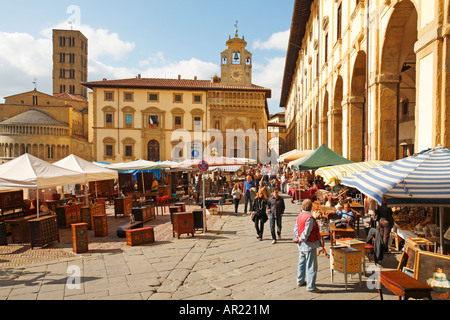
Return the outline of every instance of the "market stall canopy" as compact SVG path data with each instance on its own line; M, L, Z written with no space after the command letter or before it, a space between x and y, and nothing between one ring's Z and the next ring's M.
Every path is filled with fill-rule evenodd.
M111 170L104 167L99 166L74 155L71 155L53 164L58 167L75 171L86 175L86 181L100 181L118 179L118 175L117 171Z
M78 172L62 168L51 164L29 154L25 154L0 166L0 190L51 188L57 186L68 185L78 183L83 183L87 180L85 174Z
M312 150L292 150L282 155L277 159L278 163L290 163L299 159L302 158L306 157L310 155L315 151Z
M333 166L319 168L314 175L323 177L323 179L326 185L333 186L340 184L340 180L344 177L348 176L377 167L384 165L389 164L389 162L381 161L371 161L367 162L363 162L348 164Z
M386 198L386 203L391 206L450 206L450 150L439 146L439 147L423 151L421 153L366 171L346 177L341 179L341 184L358 189L364 194L375 200L381 205L383 196Z
M149 170L160 169L169 168L173 165L166 163L149 161L140 159L142 160L136 160L136 161L113 164L112 164L106 167L112 170L121 171L140 170L138 171L145 170Z
M311 170L316 170L322 167L347 164L354 163L354 162L343 157L338 154L323 144L308 157L297 160L292 166L293 169L302 171Z
M203 160L208 163L209 167L230 166L244 166L248 163L242 159L222 157L211 156L207 156L202 159L192 159L194 160L189 159L182 162L172 167L172 169L183 169L196 168Z

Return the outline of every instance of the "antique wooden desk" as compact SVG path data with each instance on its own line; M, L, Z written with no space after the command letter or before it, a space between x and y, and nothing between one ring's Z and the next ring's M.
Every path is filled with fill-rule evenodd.
M339 245L353 248L358 250L361 252L361 256L362 272L364 276L365 274L366 269L365 258L365 252L366 244L365 242L350 238L345 238L343 239L336 239L336 245Z
M347 247L335 246L337 247L330 246L331 255L330 264L331 277L331 281L334 282L334 271L338 271L344 273L345 281L345 289L347 290L348 285L347 282L347 278L349 274L358 274L360 283L360 286L362 286L361 263L361 252L357 249Z
M336 228L336 226L332 223L330 223L330 243L332 246L335 245L335 241L336 237L353 238L354 238L355 234L355 230L347 225L347 228Z
M379 274L378 290L381 300L383 300L383 295L382 290L383 286L390 291L399 297L400 301L403 296L404 300L410 299L408 298L422 299L426 298L430 300L432 299L431 296L432 288L429 286L415 279L410 276L399 270L395 270L391 271L380 271Z

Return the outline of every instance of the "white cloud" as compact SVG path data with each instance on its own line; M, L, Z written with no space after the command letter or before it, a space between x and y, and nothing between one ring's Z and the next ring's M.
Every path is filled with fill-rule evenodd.
M36 39L31 35L23 33L10 33L0 32L0 58L4 61L2 64L2 69L8 66L21 70L26 74L32 77L40 77L48 74L50 69L50 75L52 68L52 45L50 39Z
M205 62L195 58L191 58L190 60L183 60L174 62L170 62L165 59L162 53L158 53L157 57L153 57L146 60L146 68L142 73L143 77L156 78L177 78L179 74L184 79L193 79L196 75L199 80L208 80L216 74L220 74L220 67L213 63Z
M253 43L253 49L268 50L287 50L290 34L290 30L285 31L272 34L272 36L267 41L257 40Z
M115 60L119 60L135 49L135 43L124 41L120 39L118 34L105 29L94 29L87 25L82 25L76 28L88 38L89 59L96 60L103 56L111 57ZM52 39L52 29L68 29L68 23L64 22L42 31L41 33L44 37Z

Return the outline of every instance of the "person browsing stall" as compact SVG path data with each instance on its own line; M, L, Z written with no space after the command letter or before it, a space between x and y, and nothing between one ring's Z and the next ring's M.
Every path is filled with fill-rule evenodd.
M339 210L334 213L338 216L339 216L339 218L343 220L347 220L348 219L351 224L355 218L355 214L352 210L350 204L346 203L348 204L345 204L344 209L339 211Z
M316 287L316 281L318 268L317 257L317 249L320 245L321 236L320 234L320 230L315 218L311 212L312 210L312 201L308 199L302 202L302 211L298 217L294 229L294 240L298 245L299 252L298 271L297 284L299 287L306 286L308 292L318 293L322 293L324 292Z

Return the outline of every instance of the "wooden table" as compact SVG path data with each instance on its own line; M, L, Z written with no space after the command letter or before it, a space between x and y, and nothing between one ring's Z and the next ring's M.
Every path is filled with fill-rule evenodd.
M332 246L335 245L335 240L337 236L348 238L354 238L355 234L355 230L347 225L347 228L336 228L334 224L332 223L330 223L330 243Z
M383 300L383 296L382 289L383 286L390 291L399 297L399 301L403 297L405 301L410 298L421 299L427 298L431 300L431 296L432 288L429 286L421 282L398 270L394 270L392 271L380 271L379 274L378 290L381 300Z

